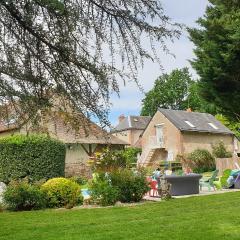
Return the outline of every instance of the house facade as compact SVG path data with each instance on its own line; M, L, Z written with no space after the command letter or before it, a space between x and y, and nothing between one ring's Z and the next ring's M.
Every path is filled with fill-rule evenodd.
M163 109L158 109L158 110L149 123L145 130L140 137L141 139L142 153L138 160L138 165L147 166L153 164L158 161L174 161L178 155L188 154L196 149L206 149L212 152L212 146L222 140L228 151L229 151L236 155L239 150L239 143L232 132L217 120L211 114L186 111Z
M147 116L129 116L125 117L124 115L120 115L118 121L119 119L118 125L111 130L111 134L116 137L126 142L131 146L136 147L141 147L141 143L139 141L141 135L146 128L149 123L151 119L151 117Z
M0 123L0 137L3 137L16 134L43 133L45 133L51 137L59 140L65 143L66 147L65 170L65 176L87 176L91 175L91 170L88 164L89 158L93 156L94 153L100 151L108 146L114 149L124 148L124 146L128 144L122 140L115 137L109 134L96 124L91 121L82 115L81 116L81 123L74 127L69 122L62 112L61 113L52 111L51 114L45 114L41 121L37 127L33 126L30 124L26 124L21 127L16 126L13 124L3 124L3 122Z

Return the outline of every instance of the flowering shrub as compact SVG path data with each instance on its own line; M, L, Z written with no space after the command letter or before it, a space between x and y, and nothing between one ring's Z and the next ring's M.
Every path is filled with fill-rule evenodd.
M95 153L94 159L89 161L89 162L91 165L94 172L109 172L113 171L117 169L126 167L126 157L124 156L123 155L121 151L117 150L110 150L109 148L105 148L102 153Z
M54 178L47 181L47 182L42 185L41 189L46 193L48 202L48 207L62 207L71 208L79 204L82 204L83 200L83 198L81 192L80 185L73 181L69 179L63 178Z

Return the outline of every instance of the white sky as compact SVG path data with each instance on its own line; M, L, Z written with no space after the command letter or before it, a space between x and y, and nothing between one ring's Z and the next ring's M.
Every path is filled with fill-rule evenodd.
M173 21L179 23L184 24L189 27L197 26L195 22L199 17L203 16L206 7L209 2L206 0L162 0L163 6L165 10L165 14L170 17L171 17ZM127 116L128 115L139 115L141 107L141 101L144 96L141 92L137 87L135 83L131 82L120 88L120 98L114 95L110 98L113 105L111 109L110 116L110 120L113 125L117 123L119 115L123 114ZM177 68L189 67L190 71L195 78L197 77L195 71L191 67L188 61L189 60L194 58L193 50L194 46L190 41L186 32L183 32L182 36L179 40L175 40L174 43L169 42L167 45L170 50L176 57L176 58L159 53L160 58L165 72L170 72ZM143 87L145 91L147 91L152 88L155 80L158 76L162 74L158 64L156 62L155 64L149 61L145 63L144 68L139 70L139 82Z

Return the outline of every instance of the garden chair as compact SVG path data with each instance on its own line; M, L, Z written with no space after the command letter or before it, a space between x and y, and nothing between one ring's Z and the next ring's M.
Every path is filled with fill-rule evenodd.
M151 177L147 177L146 180L150 189L146 194L147 195L149 195L150 197L151 193L151 186L152 178Z
M223 187L224 188L228 188L229 186L228 182L227 181L231 174L231 169L227 169L223 171L223 174L220 180L222 188Z
M240 175L239 173L236 179L235 178L234 187L236 189L240 189Z
M215 182L219 171L220 170L215 170L212 174L212 176L210 178L206 179L201 179L199 185L200 183L200 190L202 190L202 187L208 187L208 189L210 192L212 187L215 190L214 180Z
M152 180L150 183L150 188L151 188L150 192L150 196L154 196L153 197L158 195L158 184L156 180Z
M219 179L218 181L214 181L213 183L218 190L222 189L223 188L227 188L229 187L227 181L231 173L231 170L229 169L225 169L223 172L223 174Z
M238 163L236 162L234 163L237 169L240 170L240 167Z

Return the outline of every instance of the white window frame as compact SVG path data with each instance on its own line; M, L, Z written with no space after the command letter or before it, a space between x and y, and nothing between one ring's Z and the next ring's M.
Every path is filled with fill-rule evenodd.
M163 145L164 140L164 136L163 129L164 125L162 122L161 124L157 124L155 125L156 131L156 143L159 145Z

